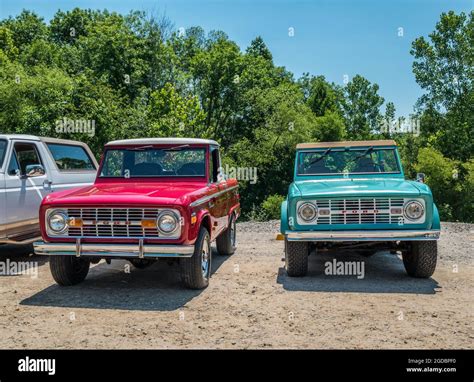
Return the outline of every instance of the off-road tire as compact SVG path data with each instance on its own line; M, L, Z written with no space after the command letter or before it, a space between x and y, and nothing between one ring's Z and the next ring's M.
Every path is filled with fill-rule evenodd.
M75 285L83 281L86 277L89 271L90 266L90 262L88 259L73 257L75 256L50 256L50 260L49 262L52 275L55 281L62 286L70 286Z
M285 237L285 261L286 269L288 276L293 277L301 277L307 275L308 265L309 246L308 242L288 241Z
M210 236L208 231L205 227L201 227L195 245L193 256L189 258L184 258L180 259L181 277L182 281L187 288L192 289L203 289L208 286L211 273L211 253ZM204 277L202 267L202 253L205 245L208 245L208 251L209 261L207 277Z
M411 248L408 252L403 252L403 262L408 275L419 278L429 278L435 271L437 260L437 241L416 241L411 244Z
M217 251L219 255L224 256L230 256L235 252L236 248L236 242L235 238L236 234L236 219L234 214L232 214L229 221L229 225L226 230L219 235L216 240ZM234 235L234 238L231 236Z

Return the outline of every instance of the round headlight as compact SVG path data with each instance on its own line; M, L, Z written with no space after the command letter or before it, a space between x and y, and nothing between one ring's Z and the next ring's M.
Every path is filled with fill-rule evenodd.
M49 227L52 231L56 233L60 233L64 231L67 227L67 217L66 213L59 211L55 211L49 215L48 222Z
M317 210L315 206L311 203L307 202L300 205L298 212L299 216L305 221L307 222L311 221L315 218L317 214Z
M160 231L165 234L169 234L175 231L178 225L178 220L175 214L171 212L164 212L159 216L157 224Z
M417 220L421 218L423 216L424 212L424 208L422 204L420 202L416 201L410 201L405 204L404 209L404 216L410 220Z

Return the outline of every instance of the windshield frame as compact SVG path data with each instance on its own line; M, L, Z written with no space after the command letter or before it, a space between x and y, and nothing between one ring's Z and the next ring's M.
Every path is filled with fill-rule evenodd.
M309 149L301 149L296 151L295 168L295 178L322 177L326 177L330 178L337 177L345 177L352 176L350 177L365 176L385 176L387 175L404 176L403 170L400 159L397 147L393 146L367 146L362 147L356 146L358 147L340 147ZM324 173L304 174L299 172L300 158L302 153L319 153L323 154L329 150L330 149L329 153L341 151L357 151L361 153L365 152L370 149L374 151L385 150L392 150L395 156L396 164L398 171L374 172L352 172Z
M112 180L129 181L133 182L137 179L158 180L166 179L171 180L169 179L179 180L192 178L194 180L208 180L209 162L209 150L208 145L188 145L188 147L179 149L203 150L204 152L205 168L204 175L145 175L125 177L126 176L105 176L101 174L104 167L108 151L127 150L131 150L135 149L140 152L139 148L145 146L142 144L137 144L134 145L106 146L102 156L99 168L97 172L97 180ZM177 144L169 144L163 145L149 144L148 146L152 149L170 149L177 147L177 152L178 150Z
M8 140L6 139L1 138L0 141L5 143L5 146L4 151L2 156L0 156L0 169L2 169L4 164L8 148Z

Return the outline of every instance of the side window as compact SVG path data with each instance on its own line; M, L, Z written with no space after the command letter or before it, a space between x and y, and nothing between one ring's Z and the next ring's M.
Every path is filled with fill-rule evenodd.
M218 174L220 165L219 158L219 150L216 146L211 146L210 151L211 155L210 162L210 177L211 177L210 181L213 183L218 181Z
M14 147L14 154L17 155L12 155L12 159L9 165L15 170L19 169L22 175L26 174L26 167L30 165L42 165L39 154L35 145L27 143L16 143ZM10 172L10 166L9 169Z
M92 171L96 170L94 165L90 157L84 148L80 146L71 145L63 144L58 144L48 143L47 145L57 166L60 171L77 170Z

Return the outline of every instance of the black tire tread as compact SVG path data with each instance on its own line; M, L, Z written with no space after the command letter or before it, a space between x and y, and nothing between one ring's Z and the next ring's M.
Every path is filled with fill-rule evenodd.
M437 260L437 241L420 241L418 242L413 242L412 245L411 251L403 253L403 262L408 275L418 278L428 278L432 276L436 268Z
M230 230L231 225L235 219L235 215L232 215L229 221L229 225L226 230L219 235L216 240L216 245L218 254L222 256L229 256L233 254L235 252L236 248L232 245L231 234L231 228Z
M288 276L293 277L301 277L307 275L308 265L309 246L307 242L293 242L285 240L285 256L286 268Z
M49 263L51 272L54 279L59 285L64 286L70 286L75 285L83 281L86 277L89 271L90 263L86 260L82 259L78 259L74 257L68 256L50 256L50 260ZM84 263L82 269L78 272L74 272L73 266L75 261L80 261Z
M207 287L209 283L209 279L206 280L202 275L201 268L201 260L200 253L203 242L206 235L209 236L209 232L205 227L201 227L195 245L194 253L192 257L188 258L184 258L180 260L181 270L181 277L184 284L187 288L192 289L203 289Z

